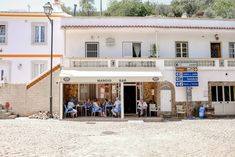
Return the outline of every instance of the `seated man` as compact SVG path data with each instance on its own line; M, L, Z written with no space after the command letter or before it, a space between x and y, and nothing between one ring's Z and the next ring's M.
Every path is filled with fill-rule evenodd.
M77 111L75 108L74 110L75 104L73 99L70 99L67 105L67 111L68 109L67 113L70 113L73 118L76 116L77 116Z
M106 111L107 116L111 116L110 115L112 116L111 111L113 108L114 107L110 98L106 103L105 109Z
M111 110L113 115L116 117L117 113L120 113L121 111L121 102L117 97L116 100L114 104L114 108Z
M146 114L147 108L147 103L143 101L143 100L142 98L138 104L137 109L138 113L138 117L143 116Z

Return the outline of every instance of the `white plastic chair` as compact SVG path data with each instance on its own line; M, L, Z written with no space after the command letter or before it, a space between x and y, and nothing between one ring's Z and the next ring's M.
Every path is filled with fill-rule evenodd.
M156 104L149 104L149 115L151 118L151 112L156 112L157 114L158 110Z

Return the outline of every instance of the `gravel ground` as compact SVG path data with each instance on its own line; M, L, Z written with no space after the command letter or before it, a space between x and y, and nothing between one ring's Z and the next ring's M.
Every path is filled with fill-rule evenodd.
M118 156L122 157L131 156L151 157L170 156L191 156L234 157L235 155L235 120L226 119L212 120L188 120L169 122L148 123L144 122L99 122L91 123L71 121L45 120L37 120L25 118L20 118L13 120L0 120L0 156L7 156L12 157L17 156L29 156L58 157L62 156L89 157L114 157Z

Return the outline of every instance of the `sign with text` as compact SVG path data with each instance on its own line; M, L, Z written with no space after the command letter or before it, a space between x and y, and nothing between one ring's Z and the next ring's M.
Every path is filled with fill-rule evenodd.
M196 67L176 67L176 75L175 73L176 79L176 87L195 87L199 86L198 77L198 68Z

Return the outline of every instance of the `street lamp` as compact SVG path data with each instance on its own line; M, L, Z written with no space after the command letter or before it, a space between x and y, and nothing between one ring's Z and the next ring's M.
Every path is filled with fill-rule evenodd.
M50 18L51 15L53 10L52 5L51 6L50 2L48 2L43 6L45 15L46 15L50 22L51 26L51 52L50 57L51 61L50 70L50 116L53 117L52 110L52 104L53 100L52 91L52 76L53 60L53 19Z

